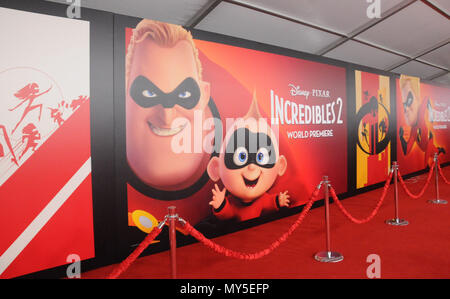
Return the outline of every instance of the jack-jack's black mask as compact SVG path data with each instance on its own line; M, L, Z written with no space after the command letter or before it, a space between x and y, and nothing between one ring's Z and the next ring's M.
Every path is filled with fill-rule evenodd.
M184 80L170 93L165 93L159 89L156 85L144 76L138 76L133 82L130 88L130 95L135 102L140 106L144 108L152 107L160 104L165 108L173 108L176 104L186 109L193 109L197 104L200 98L200 89L196 81L191 77L189 77Z
M231 136L225 149L224 159L225 165L228 169L240 169L252 163L265 168L271 168L275 166L276 160L276 155L274 146L271 139L267 134L259 132L255 134L246 128L239 128Z

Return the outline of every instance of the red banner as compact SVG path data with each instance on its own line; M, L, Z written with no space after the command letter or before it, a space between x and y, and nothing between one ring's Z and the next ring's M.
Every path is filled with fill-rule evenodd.
M75 262L95 257L94 242L91 178L91 154L89 72L89 22L74 20L10 9L0 8L0 42L2 46L2 55L8 58L0 60L0 227L0 278L11 278Z
M392 124L390 92L390 77L359 71L355 71L355 81L356 109L355 113L357 129L356 160L356 187L357 189L378 183L384 181L390 168L391 140L395 131L395 129Z
M450 90L447 88L421 83L419 78L406 76L402 75L400 79L397 79L397 152L398 160L401 170L405 174L421 170L431 165L435 153L439 153L439 162L441 163L450 161L450 128L448 124L450 120L450 102L448 97Z
M328 176L338 193L347 191L346 72L345 68L259 51L199 40L192 40L189 33L182 27L143 19L135 29L126 29L126 129L127 159L129 167L128 192L129 224L148 232L166 215L168 206L175 205L180 216L195 225L213 215L220 220L235 219L239 221L250 219L288 207L294 207L305 203L324 175ZM259 142L254 153L249 149L249 138L262 138L269 143L263 146ZM259 122L256 127L239 124L254 118ZM242 133L244 139L240 145L237 136ZM231 140L238 140L236 145Z

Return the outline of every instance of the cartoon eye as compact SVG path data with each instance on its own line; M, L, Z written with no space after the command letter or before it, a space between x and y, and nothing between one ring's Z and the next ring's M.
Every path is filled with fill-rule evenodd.
M188 91L183 91L185 92L181 92L178 96L180 98L185 99L190 97L191 95L192 94Z
M142 93L143 96L148 98L152 98L157 96L157 94L149 90L144 90Z
M258 164L263 165L267 164L269 161L269 153L267 149L267 148L263 148L265 147L259 149L256 155L256 160Z
M240 166L244 165L247 161L248 159L248 154L247 150L243 147L239 147L235 152L233 158L233 163L234 161L235 165Z

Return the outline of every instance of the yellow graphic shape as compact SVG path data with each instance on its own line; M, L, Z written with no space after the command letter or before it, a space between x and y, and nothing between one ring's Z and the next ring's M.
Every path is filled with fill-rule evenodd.
M132 212L131 217L134 224L142 231L146 233L150 233L153 229L155 227L158 225L158 221L154 216L147 212L142 210L136 210ZM154 241L151 243L156 243L160 241Z
M380 124L383 119L388 120L388 113L390 113L390 77L378 75L379 81L378 98L386 108L387 112L383 109L378 109L378 123ZM360 149L358 145L356 145L356 188L358 189L367 186L369 173L368 172L368 160L370 156ZM361 71L355 71L355 92L356 98L355 113L358 112L362 105L362 93L363 95L361 77ZM385 150L377 155L378 161L382 161L386 154L387 156L385 167L388 169L391 162L390 157L391 143L389 143ZM361 138L363 129L363 124L358 124L358 138ZM386 136L382 136L382 138L386 138ZM369 152L368 147L367 150Z
M358 189L366 185L368 180L367 175L368 177L367 170L367 163L368 155L361 150L356 144L356 159L357 177L356 188ZM362 90L361 75L361 71L355 71L355 86L356 104L355 108L356 108L355 114L358 112L362 105ZM362 124L359 124L358 129L358 138L360 138L362 129Z

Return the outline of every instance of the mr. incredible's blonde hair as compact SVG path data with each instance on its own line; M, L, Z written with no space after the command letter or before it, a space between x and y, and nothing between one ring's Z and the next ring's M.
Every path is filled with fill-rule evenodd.
M153 41L159 46L168 48L173 47L180 41L186 40L191 44L197 68L199 79L202 80L202 67L198 55L198 51L194 43L191 33L181 26L157 21L144 19L133 29L133 33L128 47L128 51L126 57L126 82L128 87L128 81L131 70L131 67L133 63L134 54L136 46L145 39L149 39Z
M420 96L420 78L411 76L403 75L401 75L399 81L400 89L403 90L408 82L410 83L411 88L413 91L418 102L419 100L419 103L421 99Z

